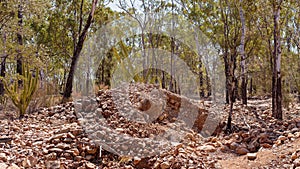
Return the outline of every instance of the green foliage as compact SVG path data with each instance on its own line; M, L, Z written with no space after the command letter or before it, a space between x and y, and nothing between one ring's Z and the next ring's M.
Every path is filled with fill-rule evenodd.
M18 83L18 80L14 80L14 81L10 86L8 83L4 78L3 80L5 89L9 98L10 98L15 106L19 109L20 117L21 117L25 114L31 100L35 91L36 91L38 84L38 73L36 73L34 77L32 72L31 74L29 67L24 64L22 65L23 70L22 75L20 75L20 80L22 80L22 86L20 87Z
M0 105L2 105L4 110L6 109L8 97L5 93L4 95L0 95Z

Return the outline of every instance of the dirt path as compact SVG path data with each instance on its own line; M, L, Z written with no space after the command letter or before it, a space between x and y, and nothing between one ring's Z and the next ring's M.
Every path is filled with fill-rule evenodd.
M278 147L270 149L262 149L258 152L257 153L257 158L253 161L248 160L246 156L230 156L223 160L218 161L218 168L227 169L244 169L265 168L293 168L291 156L293 152L300 151L300 138L299 138L294 141L286 144L284 144ZM227 156L229 155L227 154L223 154Z

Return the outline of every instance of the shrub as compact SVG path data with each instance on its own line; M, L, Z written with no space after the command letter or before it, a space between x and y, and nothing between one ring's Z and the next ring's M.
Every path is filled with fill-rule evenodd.
M34 77L29 68L27 65L23 64L22 69L22 75L19 76L20 79L16 80L13 81L12 84L8 84L8 82L4 79L3 78L4 86L4 87L8 96L12 101L15 106L19 109L20 117L23 117L26 112L27 109L35 91L36 91L38 84L38 73L36 73ZM23 85L19 86L18 81L22 79L22 84Z

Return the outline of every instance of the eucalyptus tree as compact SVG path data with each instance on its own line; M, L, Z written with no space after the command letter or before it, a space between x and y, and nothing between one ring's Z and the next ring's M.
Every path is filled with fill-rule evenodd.
M26 1L10 1L2 0L0 3L1 12L0 13L0 31L1 37L0 44L1 51L3 51L1 59L1 76L3 77L9 73L12 77L15 73L22 74L22 62L30 62L32 66L42 65L40 60L36 57L37 47L35 41L36 37L32 28L31 25L35 23L41 22L44 18L45 9L47 8L48 3L40 1L34 1L30 0ZM14 67L15 70L8 70L7 67ZM0 85L0 90L3 94L3 87L4 86Z
M63 95L63 101L68 100L71 96L73 86L74 72L75 74L76 65L78 61L83 45L89 29L92 23L94 18L94 14L97 6L98 0L93 0L91 6L90 13L89 11L88 17L84 26L82 25L83 19L82 20L83 14L82 10L82 5L81 4L80 11L80 22L78 32L78 37L76 41L74 43L77 45L74 45L74 49L71 61L69 72L66 83L65 88ZM82 0L82 4L84 1Z

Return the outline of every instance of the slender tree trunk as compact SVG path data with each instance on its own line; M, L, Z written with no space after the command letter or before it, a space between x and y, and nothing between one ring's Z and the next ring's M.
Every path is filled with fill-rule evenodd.
M247 105L247 84L246 67L246 63L245 58L246 60L245 53L245 33L246 29L245 24L245 20L244 13L242 8L243 0L240 0L240 17L242 25L241 45L241 75L242 73L241 80L242 78L241 87L241 91L242 103L245 105Z
M253 93L253 81L252 77L250 77L250 82L249 91L250 97Z
M274 21L274 53L273 58L274 62L273 67L273 83L274 83L272 91L272 103L274 107L273 109L272 116L276 118L277 119L282 120L282 101L281 72L281 44L280 31L279 24L280 14L281 0L278 1L276 0L273 1Z
M147 76L148 70L146 66L148 62L147 61L148 59L147 58L148 56L146 54L145 39L144 29L141 25L142 31L141 35L142 47L142 51L143 57L142 55L143 59L143 82L146 83L147 83Z
M228 54L225 50L224 59L225 67L225 71L226 83L225 81L226 85L225 83L226 89L225 88L226 92L226 104L229 104L230 98L229 99L230 91L230 79L229 81L230 77L229 68L229 64L227 60L228 58Z
M3 31L3 47L4 47L2 60L1 62L1 66L0 75L1 77L5 77L6 65L6 60L7 56L6 49L6 33L7 32ZM3 96L4 94L4 86L2 81L0 81L0 95Z
M165 76L165 73L166 72L162 71L162 88L165 89L166 89L165 78L166 80Z
M205 80L206 78L206 83L207 97L211 96L211 87L210 80L207 69L205 70L206 72L206 76Z
M23 45L22 28L23 22L22 4L19 4L18 7L18 25L19 29L17 35L17 39L19 46L20 49L21 45L22 47ZM22 50L18 49L17 54L18 52L17 57L17 66L16 70L17 74L22 75L22 56L21 51ZM22 80L19 80L18 83L20 85L22 85ZM22 2L23 1L19 2L22 3Z
M201 59L199 55L199 85L200 89L199 94L200 98L203 98L205 96L204 89L204 85L203 87L204 81L203 75L202 64Z
M173 91L172 92L174 91L173 80L174 73L173 71L174 67L173 69L174 65L173 64L174 55L175 41L174 37L171 37L171 52L170 67L171 70L170 71L170 76L169 87L169 91Z
M174 74L174 70L173 72L174 68L172 67L174 67L173 63L175 51L175 41L174 26L175 26L174 19L174 0L172 0L172 24L171 22L172 26L171 45L171 57L170 66L171 70L170 70L171 72L170 77L169 90L173 92L174 91L173 80Z
M63 101L64 101L68 100L71 96L73 86L74 72L75 74L76 65L78 61L84 43L88 30L90 27L92 23L94 14L98 0L93 0L92 4L92 8L90 12L85 26L80 35L76 46L75 51L72 58L70 70L68 76L64 93L63 97Z

